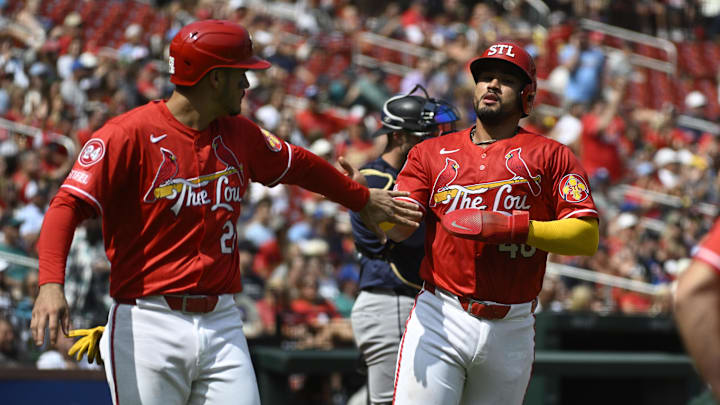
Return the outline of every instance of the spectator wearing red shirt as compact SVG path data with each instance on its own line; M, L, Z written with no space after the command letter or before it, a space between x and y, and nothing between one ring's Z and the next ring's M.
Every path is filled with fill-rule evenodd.
M624 160L625 150L631 147L624 137L625 125L624 120L617 115L620 101L624 88L624 84L615 88L607 101L600 99L595 102L590 112L582 118L581 151L580 161L591 179L603 179L608 178L612 182L617 182L625 175L625 165Z
M309 86L305 92L305 96L308 100L308 104L306 108L298 112L296 116L298 127L308 140L314 140L320 137L328 138L333 134L346 128L349 124L348 120L338 116L330 110L323 109L321 102L321 95L316 86Z

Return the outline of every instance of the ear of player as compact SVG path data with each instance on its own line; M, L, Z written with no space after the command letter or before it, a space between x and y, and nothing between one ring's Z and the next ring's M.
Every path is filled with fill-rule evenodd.
M104 326L100 326L90 329L79 329L70 331L68 335L70 337L80 337L67 352L71 356L76 355L77 362L81 360L84 354L87 354L87 359L88 363L92 363L94 361L99 365L103 364L99 348L99 342L105 328Z
M450 233L455 236L494 244L511 243L526 243L529 231L529 211L513 211L511 215L498 212L469 209L459 209L444 215L441 221L442 226Z

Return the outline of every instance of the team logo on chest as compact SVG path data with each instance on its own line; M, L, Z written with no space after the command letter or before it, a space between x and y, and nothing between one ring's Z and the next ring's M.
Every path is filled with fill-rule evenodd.
M564 176L560 182L559 189L561 197L566 201L572 203L578 203L587 199L589 195L589 188L582 177L576 174L569 174Z
M526 163L521 156L521 148L516 148L508 152L505 157L506 161L506 168L514 175L513 179L521 179L525 181L529 187L534 197L540 195L541 190L540 181L541 177L539 175L533 176L530 171Z
M220 135L213 139L212 148L216 158L225 168L209 174L187 179L178 177L180 161L171 150L161 147L162 161L156 170L154 178L143 199L144 203L153 203L160 199L176 200L171 209L176 216L184 206L194 206L211 205L211 210L224 209L228 211L235 211L231 203L238 203L242 201L244 178L243 166L232 151L224 143ZM231 182L229 178L237 176L238 181Z
M435 178L429 203L430 208L440 205L447 205L446 213L459 209L471 208L484 210L489 208L483 195L490 190L497 189L491 208L494 211L528 210L531 208L527 200L528 193L526 192L516 195L512 193L514 185L526 185L532 196L539 196L541 192L541 178L540 174L532 175L528 166L521 156L521 148L515 148L505 154L505 168L512 174L511 178L469 185L454 184L461 173L461 166L455 159L445 158L445 165Z

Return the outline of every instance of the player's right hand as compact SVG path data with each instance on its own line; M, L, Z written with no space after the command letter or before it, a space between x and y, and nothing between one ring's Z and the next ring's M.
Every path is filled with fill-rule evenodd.
M66 334L69 329L70 324L69 309L63 290L63 285L55 283L48 283L40 286L37 298L33 307L32 316L30 327L35 344L40 346L44 343L45 331L46 325L49 329L50 339L50 344L54 346L57 341L58 331L62 327L62 332Z
M383 244L387 242L387 236L380 226L381 222L389 222L394 224L401 225L415 229L419 226L419 222L422 218L422 213L417 205L409 202L396 199L396 197L404 197L409 196L408 192L385 190L370 188L370 197L364 208L358 213L366 226L375 233Z
M80 337L68 351L68 355L72 356L76 354L76 360L80 361L85 353L87 353L87 359L88 363L92 363L94 360L99 366L103 363L100 355L99 346L99 342L105 329L105 326L98 326L91 329L79 329L70 331L68 335L70 337Z

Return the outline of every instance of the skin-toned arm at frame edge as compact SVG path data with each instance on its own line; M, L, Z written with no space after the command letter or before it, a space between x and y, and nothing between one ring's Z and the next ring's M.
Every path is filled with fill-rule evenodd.
M701 376L710 386L714 397L720 400L720 275L711 266L700 260L693 260L690 266L679 278L674 305L674 312L677 326L686 348Z

